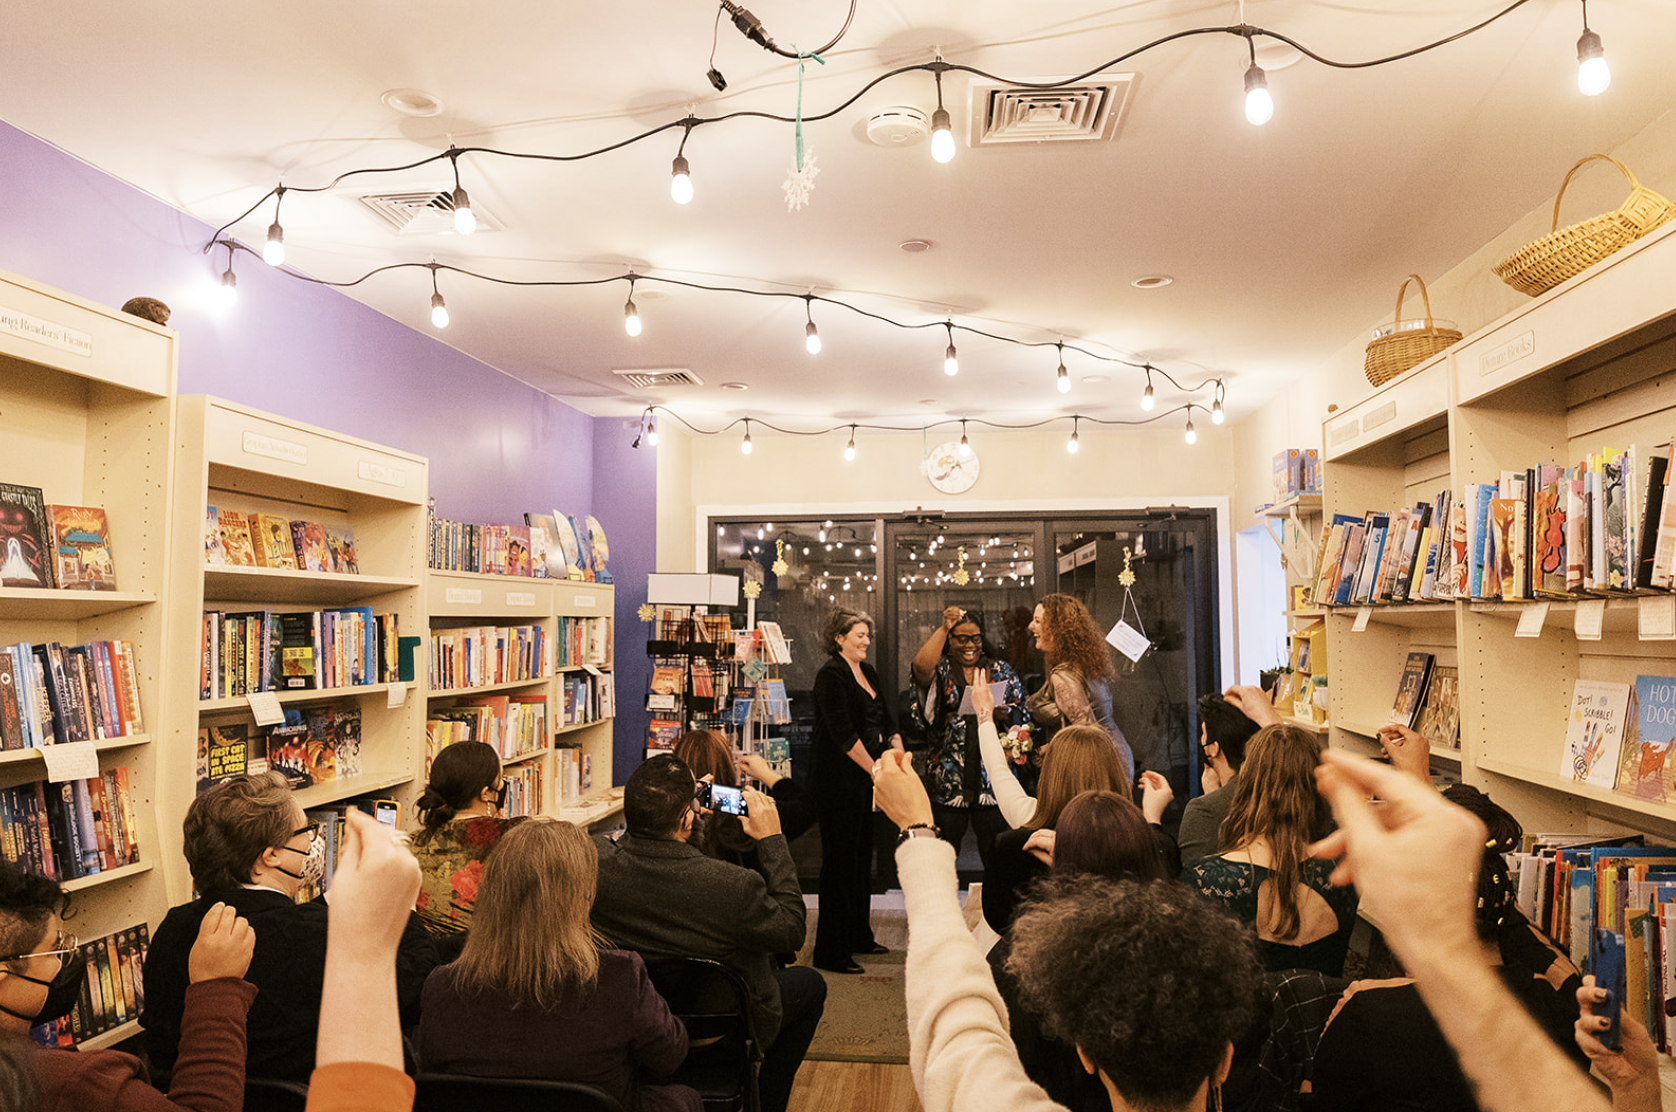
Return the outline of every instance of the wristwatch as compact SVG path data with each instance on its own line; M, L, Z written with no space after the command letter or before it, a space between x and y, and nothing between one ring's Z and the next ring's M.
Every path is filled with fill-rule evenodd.
M940 837L940 830L935 826L928 823L914 823L902 829L898 838L897 846L900 847L912 839L926 837L935 838Z

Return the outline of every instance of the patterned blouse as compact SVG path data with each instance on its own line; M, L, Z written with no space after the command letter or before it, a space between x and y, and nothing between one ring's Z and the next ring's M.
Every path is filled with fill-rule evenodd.
M472 819L450 822L432 831L420 831L411 847L421 866L422 874L420 891L416 899L416 909L428 931L435 937L468 931L485 858L509 828L526 820L522 817L508 819L480 816Z
M1312 858L1300 864L1299 882L1324 898L1336 917L1337 927L1333 933L1300 946L1258 938L1256 950L1265 970L1312 969L1331 977L1342 977L1344 962L1355 921L1359 897L1354 887L1334 887L1330 881L1332 863ZM1258 889L1271 875L1267 868L1248 862L1233 861L1215 854L1203 859L1185 873L1188 883L1246 923L1255 925L1258 912Z
M976 729L968 726L975 718L957 715L966 687L963 669L953 665L947 655L939 658L931 684L923 698L914 702L913 719L931 743L927 777L929 793L934 804L953 807L998 805L981 762ZM1022 683L1009 664L999 660L987 662L991 683L1006 683L1006 698L996 704L994 720L1000 733L1024 721L1024 695Z

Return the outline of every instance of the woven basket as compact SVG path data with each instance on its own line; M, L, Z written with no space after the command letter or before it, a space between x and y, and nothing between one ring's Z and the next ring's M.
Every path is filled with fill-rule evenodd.
M1400 285L1396 303L1395 323L1400 326L1402 319L1402 303L1410 281L1418 286L1425 308L1425 328L1404 330L1397 328L1389 334L1377 337L1368 344L1365 356L1365 372L1372 385L1378 386L1396 377L1460 340L1463 334L1454 328L1438 328L1434 321L1425 284L1419 276L1412 274Z
M1632 172L1622 163L1608 155L1596 154L1584 157L1568 172L1556 199L1551 234L1523 247L1491 268L1494 273L1516 289L1535 297L1541 294L1641 238L1676 215L1676 206L1663 196L1640 185ZM1617 209L1558 230L1559 210L1568 184L1577 171L1593 160L1609 161L1622 172L1631 187L1629 196Z

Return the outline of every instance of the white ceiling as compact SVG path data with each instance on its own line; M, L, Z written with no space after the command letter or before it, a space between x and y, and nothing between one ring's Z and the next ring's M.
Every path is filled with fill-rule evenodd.
M508 230L471 236L398 237L352 199L354 192L451 186L447 165L354 180L340 192L287 195L282 213L290 266L321 279L350 280L379 265L431 259L507 279L595 279L636 272L700 283L829 296L914 325L944 318L1022 340L1077 343L1102 353L1151 361L1187 384L1222 376L1236 417L1319 365L1385 312L1402 274L1439 275L1545 199L1580 155L1615 147L1676 103L1676 24L1670 0L1597 0L1588 13L1613 69L1613 86L1597 99L1577 93L1575 51L1583 14L1576 0L1533 0L1483 31L1415 58L1371 69L1332 69L1307 59L1269 74L1276 116L1260 129L1242 117L1243 39L1226 33L1177 39L1115 68L1138 76L1114 143L961 148L949 165L933 163L927 145L886 150L865 139L864 119L889 104L936 107L932 76L919 71L887 80L831 119L804 125L820 171L809 207L789 213L780 188L794 157L791 125L749 118L697 127L687 144L697 199L679 208L667 192L679 128L590 160L553 164L471 154L460 161L465 186ZM215 226L235 218L274 185L314 187L349 169L412 163L449 144L567 155L607 145L684 116L753 110L790 116L797 102L797 66L750 43L723 20L714 61L730 84L718 95L706 80L716 8L707 0L582 4L508 0L478 8L453 2L64 4L61 0L11 0L5 14L0 116ZM440 339L593 414L631 413L655 401L707 427L743 413L803 429L856 419L916 423L950 413L1011 422L1070 412L1139 419L1140 372L1069 354L1075 389L1064 397L1053 390L1054 354L957 334L962 374L942 375L943 329L904 331L817 303L824 353L803 352L803 303L640 284L644 334L631 341L621 328L625 285L519 290L443 273L452 322ZM849 33L805 76L803 111L825 113L888 68L944 57L1019 80L1068 77L1174 31L1239 23L1237 0L860 1ZM1508 0L1250 0L1244 17L1341 61L1387 55L1455 33L1499 11ZM817 46L842 24L845 0L752 0L750 6L780 45ZM415 269L378 276L348 294L429 333L429 275ZM660 391L622 389L612 369L689 367L705 385ZM379 101L394 88L422 88L447 104L443 117L406 120ZM259 248L274 208L269 200L231 232ZM949 73L943 88L960 132L971 78ZM1147 273L1173 276L1169 288L1142 292L1129 282ZM1160 379L1160 412L1185 399ZM921 255L897 249L911 237L935 244Z

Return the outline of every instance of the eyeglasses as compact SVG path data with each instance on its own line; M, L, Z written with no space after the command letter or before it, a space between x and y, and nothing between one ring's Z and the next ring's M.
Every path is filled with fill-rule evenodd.
M974 644L981 644L982 640L982 634L973 634L969 635L951 634L949 640L954 643L971 645Z
M321 822L315 821L308 824L292 832L290 837L293 838L304 834L308 835L311 842L320 834Z
M55 949L0 958L0 964L20 962L42 957L58 957L60 968L67 964L70 955L74 954L79 948L79 940L75 934L65 934L61 929L57 934L54 945Z

